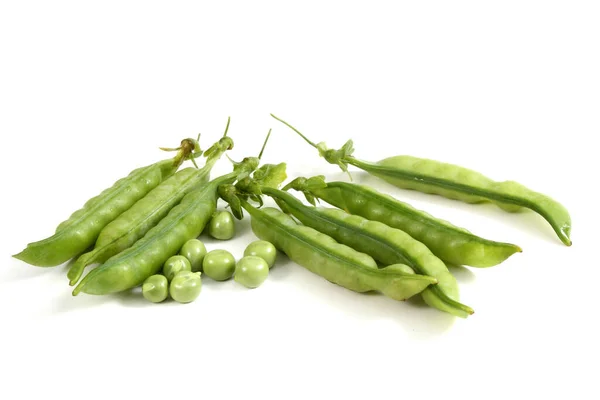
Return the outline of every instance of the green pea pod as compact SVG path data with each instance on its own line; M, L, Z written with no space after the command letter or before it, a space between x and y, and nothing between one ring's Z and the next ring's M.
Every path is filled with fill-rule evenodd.
M459 317L466 317L474 312L471 308L458 302L459 298L459 289L455 278L451 275L443 261L438 258L422 243L414 239L406 233L377 221L371 221L359 216L349 214L339 209L310 207L303 204L296 198L287 192L271 188L262 188L263 193L273 198L283 211L293 216L303 224L330 236L337 241L363 253L367 254L385 265L404 264L409 266L417 273L430 276L438 280L438 284L427 287L421 294L427 304L431 306Z
M242 206L251 216L251 222L252 230L258 238L272 243L293 261L329 281L351 290L358 292L378 291L391 298L398 300L404 300L422 291L430 285L438 282L432 277L407 273L403 270L391 267L378 269L375 261L369 256L337 242L329 236L323 234L312 228L298 224L289 216L274 208L269 207L258 209L241 199Z
M233 147L233 140L225 135L207 151L210 155L204 167L200 169L190 168L183 169L164 181L105 227L100 233L93 250L80 256L70 269L67 275L70 280L70 285L77 284L86 266L95 263L102 263L129 247L142 237L166 215L176 205L180 202L184 195L199 185L207 183L210 178L210 173L215 163L219 160L223 153Z
M284 189L291 188L302 191L311 196L315 196L338 208L342 209L351 214L359 215L367 219L381 222L391 227L402 230L418 241L426 245L434 254L445 262L457 265L467 265L475 267L490 267L500 263L521 250L518 246L512 244L488 240L473 234L467 230L456 226L446 221L438 219L390 196L363 185L344 182L324 182L323 177L314 177L309 179L299 178L291 182Z
M459 166L428 159L424 159L405 155L390 157L377 162L362 161L352 156L353 146L351 139L339 150L328 149L324 142L315 144L286 122L274 116L272 116L288 126L305 139L309 144L318 149L320 154L327 162L338 165L346 173L348 164L353 165L398 187L439 195L468 203L490 202L509 212L516 212L526 208L538 213L549 223L559 238L565 245L570 246L571 218L565 207L548 196L534 191L514 181L497 182L475 171Z
M29 244L22 252L12 256L32 265L44 267L55 266L65 262L84 251L94 244L103 228L160 184L164 180L175 173L183 161L199 150L198 141L193 139L184 139L178 149L163 149L167 150L177 150L178 154L172 159L165 160L134 170L126 177L119 180L112 186L86 202L82 208L76 211L65 221L58 226L54 235L48 238Z
M200 186L186 194L178 205L172 208L163 219L130 247L118 254L108 259L105 263L88 273L72 292L74 296L81 292L100 295L123 291L142 284L145 279L159 271L168 258L178 253L184 244L189 240L198 237L216 210L219 186L233 183L237 179L247 176L258 167L263 152L269 137L268 136L258 157L245 157L242 162L235 163L233 172L215 179L207 184ZM214 149L209 154L209 158L214 156L218 152Z
M190 239L198 237L216 210L218 196L217 191L219 185L233 182L238 175L236 171L215 179L186 194L178 205L171 209L167 215L141 239L132 246L120 253L108 259L105 263L89 272L75 288L72 295L76 295L81 292L98 295L108 294L126 290L142 284L146 278L159 272L166 260L179 252L184 243Z

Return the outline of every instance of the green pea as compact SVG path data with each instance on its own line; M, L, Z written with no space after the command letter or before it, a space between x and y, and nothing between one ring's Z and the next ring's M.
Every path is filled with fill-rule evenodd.
M215 280L222 281L229 279L234 274L235 268L235 258L231 253L225 250L214 250L207 253L203 261L203 270L206 275Z
M235 268L234 280L239 283L249 288L255 288L259 286L267 279L269 272L269 267L266 261L262 258L255 256L246 256L239 260Z
M158 274L149 277L145 280L142 286L142 293L145 298L150 301L154 303L159 303L163 301L167 298L169 289L169 284L167 279L165 276Z
M235 227L233 215L227 211L218 211L214 213L214 214L209 224L208 231L209 235L216 239L223 240L228 240L234 237L235 231Z
M273 266L277 255L277 251L274 245L267 241L262 240L258 240L253 242L248 245L244 252L244 256L257 256L265 260L270 268Z
M191 271L191 265L189 260L186 257L179 255L168 258L163 267L163 273L170 282L174 277L178 273L182 271Z
M199 296L202 287L201 276L201 272L181 271L175 275L170 284L169 289L169 293L174 300L180 303L188 303L194 301Z
M202 263L204 258L207 253L206 247L200 240L196 239L190 239L183 245L181 249L179 254L187 258L191 265L191 271L196 272L202 270Z

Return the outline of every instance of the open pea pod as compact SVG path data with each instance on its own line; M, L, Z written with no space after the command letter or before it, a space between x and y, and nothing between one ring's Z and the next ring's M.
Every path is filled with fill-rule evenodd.
M353 156L353 144L350 139L340 150L328 149L324 142L315 144L288 123L270 114L292 129L319 151L320 155L329 163L338 165L343 171L348 172L348 165L353 165L398 187L438 195L468 203L490 202L509 212L516 212L526 208L538 213L549 223L559 238L565 245L570 246L571 218L565 207L546 195L534 191L514 181L495 181L473 170L447 163L405 155L394 156L375 162L359 160Z
M177 155L173 158L160 161L150 165L133 170L128 176L119 180L112 186L86 202L82 208L76 211L66 220L57 226L55 234L45 239L28 244L24 250L13 257L35 266L47 267L59 265L80 254L94 244L103 228L133 205L161 183L175 173L184 160L188 159L192 160L201 153L197 139L184 139L179 147L175 149L162 149L169 151L177 151Z
M281 251L285 253L291 260L331 282L356 292L364 292L377 291L396 300L404 300L421 292L430 285L436 284L437 280L433 277L408 273L405 268L397 266L390 266L386 268L378 269L376 262L369 256L337 242L329 236L309 227L297 224L291 217L274 208L266 207L258 209L249 204L246 200L240 199L241 206L251 215L251 222L252 230L258 238L271 242Z

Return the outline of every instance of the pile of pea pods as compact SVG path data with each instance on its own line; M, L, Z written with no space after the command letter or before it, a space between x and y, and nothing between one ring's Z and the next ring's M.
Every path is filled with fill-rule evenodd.
M193 302L201 292L203 275L218 281L231 279L248 288L257 288L266 280L279 250L296 263L335 284L358 293L376 291L395 300L404 300L419 294L427 305L455 316L466 317L474 313L472 308L460 302L458 284L447 265L491 267L522 251L518 245L483 238L370 187L345 181L326 181L323 176L297 177L282 185L287 178L285 163L261 165L261 158L271 133L270 129L257 157L249 156L238 162L232 161L232 172L211 179L212 168L235 143L228 135L229 119L223 136L205 151L200 150L199 138L182 140L179 147L161 149L175 152L175 156L137 169L88 201L57 227L54 235L30 244L14 257L34 266L52 267L73 259L67 275L75 296L81 293L105 295L141 287L143 297L154 304L170 299L182 303ZM288 123L272 115L317 149L322 158L347 172L350 164L400 188L438 195L472 204L490 202L510 213L528 209L544 218L565 245L570 246L571 221L568 211L557 201L513 181L494 181L473 170L433 160L402 155L371 162L355 158L353 144L350 140L339 150L328 149L324 142L314 143ZM229 240L235 236L235 218L244 219L244 212L249 215L253 232L259 240L250 243L238 261L228 250L216 249L209 252L198 238L205 228L214 239ZM216 210L219 198L227 202L230 211ZM263 207L264 196L273 199L277 207ZM308 203L291 194L291 190L301 193ZM319 199L333 207L316 206ZM198 159L204 159L204 166L198 167ZM180 168L188 160L194 165ZM87 266L96 266L85 274Z

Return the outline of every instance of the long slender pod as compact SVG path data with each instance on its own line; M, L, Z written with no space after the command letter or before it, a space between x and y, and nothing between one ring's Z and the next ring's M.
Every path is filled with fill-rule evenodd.
M186 194L179 204L171 209L167 215L141 239L134 243L131 247L108 259L105 263L90 271L74 289L73 296L81 292L100 295L123 291L138 286L148 277L158 272L169 257L177 253L186 241L199 236L216 209L218 196L217 191L219 185L234 182L239 173L233 172L216 179Z
M220 177L187 193L178 205L172 208L163 219L130 247L118 254L110 258L103 264L89 272L73 290L73 296L81 292L100 295L123 291L139 285L148 277L158 272L167 259L178 252L186 241L198 237L216 210L219 186L232 183L236 180L244 178L257 168L261 160L257 157L245 157L242 162L235 163L233 172ZM209 153L209 158L218 152L215 150ZM268 139L268 134L263 145L263 151Z
M431 306L459 317L466 317L474 312L471 308L459 302L459 289L455 278L451 275L443 261L438 258L423 244L404 232L377 221L371 221L357 215L352 215L338 209L306 206L295 197L287 192L273 188L265 187L261 192L273 198L283 211L293 216L303 224L330 236L337 241L363 253L367 254L385 265L400 264L406 264L419 274L430 276L438 280L438 284L427 287L421 294L427 304Z
M32 265L44 267L55 266L65 262L92 246L103 228L143 197L164 180L174 174L185 159L193 158L193 153L199 150L198 142L193 139L185 139L177 149L178 153L174 158L163 160L153 164L133 170L128 176L119 180L112 186L86 202L82 208L76 211L65 221L59 224L54 235L45 239L28 244L25 249L14 257Z
M388 195L366 186L347 182L325 182L323 177L298 178L288 184L284 189L291 188L302 191L309 196L314 196L349 213L362 216L367 219L381 222L394 228L400 229L428 247L431 252L444 261L456 265L467 265L477 267L488 267L496 265L504 261L513 254L522 251L519 247L513 244L494 241L480 237L463 228L454 225L415 208Z
M378 269L375 261L369 256L337 242L330 237L312 228L298 224L289 216L277 209L268 207L257 209L241 198L241 205L251 216L251 222L252 230L258 238L269 241L286 254L291 260L331 282L351 290L358 292L378 291L391 298L398 300L404 300L423 291L429 285L437 283L435 278L427 276L408 273L403 269L392 266L382 269Z
M350 139L340 150L328 149L324 141L316 144L310 140L288 123L272 115L276 119L288 126L319 151L320 155L329 163L338 165L343 171L347 171L348 164L353 165L398 187L438 195L468 203L490 202L509 212L516 212L526 208L538 213L549 223L559 238L565 245L570 246L571 219L566 207L548 196L530 189L514 181L495 181L475 171L457 165L404 155L389 157L377 162L367 162L353 157L353 144Z
M233 148L233 140L225 135L206 152L210 155L202 169L188 168L179 171L164 181L105 227L100 233L96 242L94 249L80 256L70 269L67 275L70 281L70 285L76 284L81 277L87 265L104 262L108 259L129 247L142 237L166 215L176 205L180 202L184 195L199 185L205 184L209 181L212 168L226 150Z

